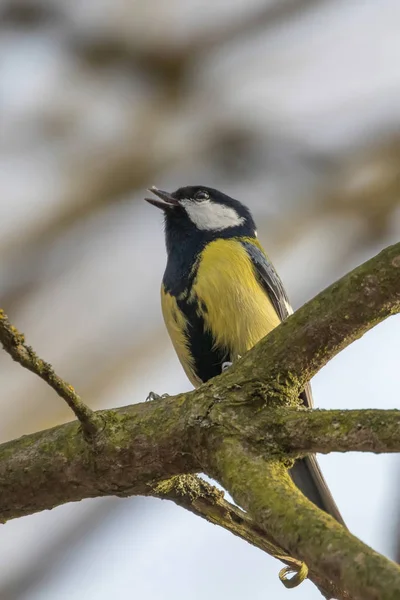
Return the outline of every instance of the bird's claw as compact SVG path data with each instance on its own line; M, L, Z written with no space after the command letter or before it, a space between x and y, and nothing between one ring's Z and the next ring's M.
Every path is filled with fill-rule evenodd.
M231 367L233 363L229 361L225 361L227 362L223 362L221 368L221 373L225 372L225 371ZM241 359L241 356L239 355L238 354L237 359Z
M151 401L156 400L168 398L169 394L165 393L161 395L151 391L148 395L145 401Z

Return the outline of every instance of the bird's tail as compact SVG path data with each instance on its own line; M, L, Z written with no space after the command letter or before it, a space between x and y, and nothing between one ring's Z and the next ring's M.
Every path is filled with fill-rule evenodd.
M306 497L322 510L329 514L345 527L346 526L337 506L331 494L323 476L315 456L311 455L304 458L297 460L294 465L289 471L292 479L295 484Z

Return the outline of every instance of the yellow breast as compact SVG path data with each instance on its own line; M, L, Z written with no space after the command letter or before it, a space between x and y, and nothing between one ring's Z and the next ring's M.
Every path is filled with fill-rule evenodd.
M228 349L233 361L238 355L242 355L279 324L280 320L267 294L257 280L252 263L244 247L235 239L221 239L212 242L206 246L202 253L196 278L192 288L191 299L196 296L199 303L199 310L207 327L212 333L216 346Z
M195 370L194 360L189 351L188 339L186 334L188 325L187 319L178 306L176 298L164 290L162 285L161 292L161 301L162 311L166 327L177 355L188 378L196 388L203 382L197 377Z

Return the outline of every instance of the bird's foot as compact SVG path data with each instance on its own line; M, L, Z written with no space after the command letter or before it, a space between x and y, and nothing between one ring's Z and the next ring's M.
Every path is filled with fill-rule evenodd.
M233 363L231 362L223 362L221 367L221 371L222 373L224 372L231 367Z
M156 400L168 398L169 394L165 393L161 395L151 391L148 395L145 401L151 401Z
M226 361L227 362L223 362L221 368L221 373L225 372L225 371L231 367L233 363L232 362ZM239 359L242 357L239 355L238 354L237 359Z

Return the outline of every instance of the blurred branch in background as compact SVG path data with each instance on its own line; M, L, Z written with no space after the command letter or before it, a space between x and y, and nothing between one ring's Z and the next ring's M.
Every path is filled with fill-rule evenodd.
M56 537L44 552L36 553L32 556L32 560L27 569L11 576L5 573L0 585L0 598L8 600L20 600L27 597L29 593L40 587L45 583L48 576L62 566L66 559L66 554L79 550L79 546L83 541L88 542L94 531L103 524L105 520L112 518L119 508L117 498L103 499L89 511L78 517L72 527L62 536ZM135 500L130 500L133 509ZM134 512L132 509L133 518Z
M116 201L125 194L146 185L154 174L171 164L166 155L158 163L155 148L163 126L176 114L169 114L171 110L179 111L187 93L183 86L194 61L198 60L203 52L208 53L226 43L234 41L238 36L247 35L255 28L265 29L278 23L297 16L299 12L318 4L321 0L288 0L268 4L264 8L215 30L201 35L185 44L177 44L173 34L168 42L159 43L156 47L141 47L134 44L134 39L125 40L118 35L113 39L95 39L84 37L79 41L72 29L72 51L77 50L77 58L88 60L87 68L95 69L99 67L109 66L111 57L115 68L125 67L138 77L137 67L138 63L149 78L153 76L161 82L158 94L159 100L152 99L150 108L146 97L144 111L141 115L135 110L131 118L127 114L126 123L132 123L132 133L126 130L117 143L102 151L97 147L91 162L86 149L83 157L74 154L71 172L67 179L73 190L64 199L61 211L54 219L33 233L25 243L34 246L48 236L57 237L61 231L110 202ZM36 26L54 15L54 7L43 2L23 0L19 2L9 2L4 4L0 16L6 24L22 24L27 27ZM192 147L186 143L174 161L179 161ZM171 97L171 85L173 81L174 92ZM165 144L165 152L172 150ZM202 152L207 152L207 148L202 148Z
M317 194L306 207L302 206L290 221L286 219L279 230L277 243L283 248L305 234L317 221L331 217L358 218L363 222L362 238L353 240L353 250L357 250L360 245L364 247L378 240L382 241L390 233L394 213L400 204L400 137L394 135L392 138L376 140L374 145L367 148L362 147L341 158L341 162L331 163L326 170L326 175Z
M86 219L93 218L94 213L111 204L118 203L125 199L124 193L145 186L161 169L161 164L154 164L151 144L159 134L154 118L148 117L153 129L145 127L139 139L147 139L148 156L139 148L135 148L136 135L132 136L131 144L126 140L118 151L115 147L108 149L109 160L102 156L95 157L92 166L87 156L81 160L85 165L80 175L78 162L72 172L73 190L69 198L63 205L67 210L26 236L23 241L14 239L3 251L10 257L6 263L5 285L0 292L0 301L5 307L16 304L42 281L47 257L51 256L51 248L67 230ZM393 215L400 202L400 142L395 138L382 146L378 145L367 150L362 149L346 158L343 163L325 166L325 175L318 189L318 195L306 203L294 208L290 218L276 222L274 241L278 249L286 247L302 237L317 222L330 217L358 218L363 225L361 237L353 239L353 248L347 248L347 252L356 251L380 240L384 240L390 231ZM225 154L232 150L225 146L225 140L240 142L236 149L240 152L240 145L248 142L243 132L235 132L233 125L231 130L217 129L207 144L191 147L192 161L206 152L213 156L225 147ZM164 165L178 165L180 160L187 160L188 154L184 143L175 157L164 157ZM248 133L248 140L254 139L256 132ZM341 264L342 258L339 253L336 260Z

